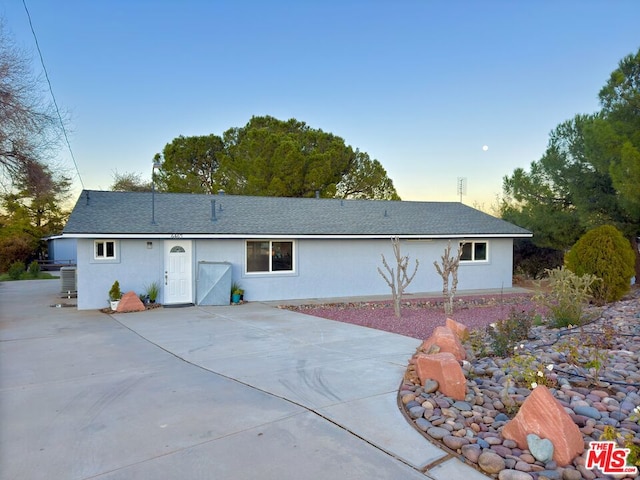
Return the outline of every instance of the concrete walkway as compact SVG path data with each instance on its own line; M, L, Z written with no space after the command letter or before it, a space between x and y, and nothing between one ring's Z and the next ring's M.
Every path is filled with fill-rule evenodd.
M51 305L76 302L59 297L59 281L0 282L0 479L9 479L353 479L390 479L487 480L484 476L423 438L403 417L396 404L397 391L408 360L420 342L416 339L304 315L261 303L224 307L161 308L137 313L112 315Z

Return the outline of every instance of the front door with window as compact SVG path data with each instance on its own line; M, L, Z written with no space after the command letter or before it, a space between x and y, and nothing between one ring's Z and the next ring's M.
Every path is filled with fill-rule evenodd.
M174 304L189 303L193 303L192 292L192 256L191 252L192 248L191 241L187 240L172 240L164 242L164 298L163 303L167 305Z

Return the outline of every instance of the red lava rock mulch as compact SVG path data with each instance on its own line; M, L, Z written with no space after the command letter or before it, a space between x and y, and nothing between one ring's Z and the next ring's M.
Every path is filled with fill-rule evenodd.
M442 298L411 299L403 300L401 314L401 318L395 318L392 301L380 302L339 303L317 305L286 306L287 309L315 316L377 329L407 336L422 340L428 338L436 327L444 325L447 317L444 312L444 303ZM506 294L487 296L462 296L454 298L454 311L449 317L465 325L471 330L485 327L499 320L508 318L512 309L519 311L525 310L530 311L536 309L531 294Z

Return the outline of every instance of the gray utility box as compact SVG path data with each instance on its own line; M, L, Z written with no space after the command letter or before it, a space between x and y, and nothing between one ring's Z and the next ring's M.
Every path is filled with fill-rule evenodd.
M232 267L230 263L224 262L208 262L203 261L198 262L196 288L196 305L230 305L230 300L232 277Z
M61 293L67 294L70 293L76 293L77 289L76 274L76 267L61 267L60 269L61 289Z

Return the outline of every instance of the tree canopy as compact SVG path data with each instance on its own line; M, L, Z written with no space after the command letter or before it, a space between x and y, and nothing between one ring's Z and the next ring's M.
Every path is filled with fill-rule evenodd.
M180 136L165 146L158 158L162 160L162 165L155 178L159 190L173 192L214 193L220 190L233 194L267 196L312 197L317 193L323 197L390 199L399 199L393 183L378 160L373 160L365 153L346 145L343 139L335 135L310 127L303 122L293 119L282 121L270 116L254 116L244 127L230 128L221 137L214 135L186 137Z
M11 188L11 183L17 175L26 170L34 170L34 163L44 163L56 145L60 137L59 124L51 103L45 102L37 80L31 73L27 55L18 50L4 28L4 22L0 18L0 167L6 174L3 178L5 188ZM5 184L8 177L9 185Z
M212 134L206 136L178 137L164 147L162 155L158 154L154 160L158 161L162 160L162 165L155 177L156 186L160 190L171 192L205 193L210 194L215 193L223 187L222 174L220 167L220 157L223 152L223 140L218 136Z
M26 261L39 255L43 237L61 232L68 213L63 210L61 206L69 191L70 179L53 166L50 160L58 145L61 126L50 102L44 101L37 78L33 76L28 66L28 57L15 47L5 30L0 19L0 181L3 190L0 196L0 270L5 270L13 261Z
M503 179L504 202L501 216L534 232L534 242L540 246L565 250L572 246L586 231L598 226L609 224L618 227L631 242L636 253L636 271L640 279L640 266L636 239L640 231L640 51L622 59L599 94L601 111L588 115L579 115L558 125L551 133L547 149L540 160L532 162L528 171L519 168Z
M113 191L120 191L143 192L152 190L152 181L146 182L142 179L140 174L130 172L121 174L116 171L113 175L113 182L109 189Z

